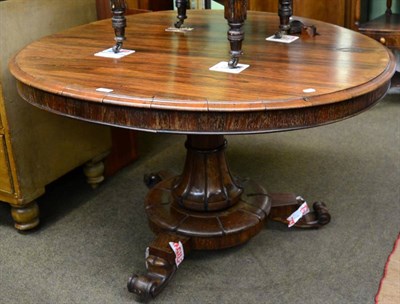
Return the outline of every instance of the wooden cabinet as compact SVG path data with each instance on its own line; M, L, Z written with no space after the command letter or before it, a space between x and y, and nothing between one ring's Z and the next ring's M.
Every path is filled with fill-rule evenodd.
M400 68L399 64L400 60L400 13L394 13L392 9L392 0L386 0L386 9L384 12L382 9L382 15L375 18L366 22L359 24L358 30L362 33L378 41L393 51L396 57L397 63L397 72L392 79L392 88L400 88Z
M389 48L394 49L400 50L400 15L396 14L385 15L385 14L368 22L361 24L359 28L360 32L378 41Z
M364 23L360 24L359 29L360 32L380 42L390 48L398 50L400 49L400 15L393 13L392 8L392 0L386 0L386 11L383 11L381 15L374 19Z
M128 7L132 9L142 9L154 11L167 10L173 9L174 4L175 0L127 0Z
M174 8L174 0L126 0L127 5L129 10L134 11L146 10L151 11L170 10ZM99 19L103 19L112 17L110 10L110 0L96 0L97 15Z
M26 45L34 40L58 31L81 24L87 23L95 20L95 6L92 0L69 1L59 0L44 0L40 1L22 0L14 1L0 1L1 30L0 35L1 46L0 59L0 202L11 204L11 214L15 222L15 227L20 230L27 230L39 225L39 209L36 199L44 193L47 185L68 172L86 163L85 170L89 183L96 186L103 178L102 174L104 168L102 160L111 148L110 131L108 127L75 121L42 111L30 105L19 96L15 80L8 70L8 63L13 55Z
M13 189L12 180L10 174L10 169L7 150L6 145L5 138L4 134L0 134L0 192L1 192L7 195L13 193Z
M355 0L321 0L317 1L313 0L293 0L293 7L294 15L297 16L320 20L326 22L331 23L353 29L356 29L355 25L356 17L359 11L356 5L357 4ZM277 12L278 8L278 0L249 0L249 10Z

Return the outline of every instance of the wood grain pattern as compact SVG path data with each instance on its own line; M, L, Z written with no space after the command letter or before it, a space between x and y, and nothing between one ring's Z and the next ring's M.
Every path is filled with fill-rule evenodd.
M312 18L331 23L342 26L346 26L346 10L349 0L317 0L319 1L311 0L293 0L293 5L294 15L303 17ZM257 11L278 12L278 1L270 0L269 1L263 0L249 0L249 9Z
M127 39L123 47L136 50L135 54L117 60L97 57L93 54L112 46L113 32L109 21L99 21L44 38L26 47L10 63L10 70L18 80L20 93L30 103L57 113L97 122L141 130L195 134L217 133L221 134L263 132L301 128L332 122L354 115L372 105L385 94L395 67L393 55L377 42L360 34L322 22L312 21L317 27L320 34L313 38L302 37L292 44L268 43L265 38L275 33L279 24L278 17L274 14L259 12L249 12L245 27L242 63L250 64L249 68L237 75L209 71L210 67L219 62L228 59L229 45L226 39L227 24L221 11L194 11L190 10L188 24L194 27L194 31L186 34L165 32L165 28L175 23L176 12L159 12L128 16ZM102 93L95 90L100 87L113 89L112 93ZM313 88L315 93L303 93L306 88Z
M175 11L150 13L128 16L127 39L124 48L135 49L136 53L118 60L97 57L93 54L112 46L114 34L109 20L96 22L44 38L26 47L10 62L10 70L17 79L19 92L27 101L39 107L59 114L100 123L147 131L183 133L189 134L186 144L188 152L183 174L160 181L148 193L145 204L150 227L161 236L151 246L146 261L148 272L145 276L132 275L128 283L128 289L146 300L157 295L176 272L177 266L172 260L168 242L171 234L184 243L185 249L217 249L230 247L245 243L259 232L266 221L273 202L263 187L232 176L226 161L224 151L226 144L223 134L265 132L302 128L333 122L356 114L373 105L388 89L395 67L393 55L379 43L361 34L331 25L312 21L321 35L313 37L302 37L292 44L267 42L265 38L274 34L280 23L276 14L249 12L245 28L242 63L250 64L249 68L239 74L228 74L210 71L210 67L227 58L230 48L227 39L227 24L221 11L195 11L189 10L187 24L195 28L194 32L182 33L165 32L165 28L176 21ZM109 93L97 92L96 88L108 88L114 90ZM309 87L316 91L309 93L303 91Z

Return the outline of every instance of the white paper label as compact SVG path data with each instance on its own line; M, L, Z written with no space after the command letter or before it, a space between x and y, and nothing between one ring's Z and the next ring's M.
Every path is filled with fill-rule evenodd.
M265 39L268 41L270 41L282 43L291 43L298 39L299 38L298 36L284 35L280 38L278 38L274 35L271 36Z
M95 56L109 58L114 58L118 59L126 56L131 54L135 52L134 50L121 49L118 53L116 53L111 49L113 48L110 48L94 54Z
M172 250L174 251L175 255L175 262L177 267L178 267L180 263L184 260L184 249L182 244L180 241L177 243L173 242L169 242L169 244Z
M109 93L113 91L113 89L103 88L97 88L96 91L101 92Z
M298 209L287 218L288 223L288 227L291 227L297 223L302 217L310 212L309 208L306 202L304 202Z
M223 61L209 68L209 70L213 71L229 73L238 74L250 66L246 64L237 64L237 67L233 68L229 68L228 63L229 62Z
M170 27L166 29L165 30L165 31L172 32L189 32L193 30L195 28L188 27L184 27L178 28L174 27Z

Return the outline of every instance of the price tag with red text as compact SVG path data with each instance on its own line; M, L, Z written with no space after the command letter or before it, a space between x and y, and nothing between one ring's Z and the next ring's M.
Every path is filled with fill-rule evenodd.
M288 227L291 227L297 223L302 217L310 212L309 208L306 202L304 202L298 209L287 218L288 223Z
M180 263L184 260L184 249L182 244L180 241L177 243L173 242L169 242L169 244L172 250L174 251L175 255L175 262L177 267L178 267Z

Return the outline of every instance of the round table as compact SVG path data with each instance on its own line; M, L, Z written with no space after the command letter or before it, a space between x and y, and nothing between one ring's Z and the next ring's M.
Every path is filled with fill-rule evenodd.
M130 55L117 59L99 57L93 55L110 47L115 34L108 20L88 24L46 37L29 45L17 54L10 63L10 70L16 78L21 96L31 104L48 111L77 119L142 131L187 134L187 155L183 172L176 176L162 172L148 177L147 182L150 190L145 201L145 208L151 228L159 235L149 247L146 261L148 272L145 276L132 276L128 284L129 289L144 298L156 295L168 282L177 269L176 255L169 245L170 241L183 246L186 255L191 249L217 249L231 247L244 243L259 232L268 217L287 223L287 218L304 201L293 194L271 194L255 182L231 175L225 158L226 134L243 134L264 133L313 127L338 121L355 115L373 106L388 90L395 66L392 54L377 42L358 33L336 26L312 20L300 19L306 24L315 25L319 34L313 37L306 35L291 43L270 42L265 39L274 34L279 24L278 15L259 12L248 12L241 62L250 66L238 74L211 71L209 68L222 61L230 51L226 36L227 26L221 11L202 11L190 10L186 24L195 30L188 32L169 32L164 30L175 22L176 14L172 11L128 16L124 48L137 51ZM329 222L330 217L324 203L316 203L313 211L295 225L302 227L318 227Z

